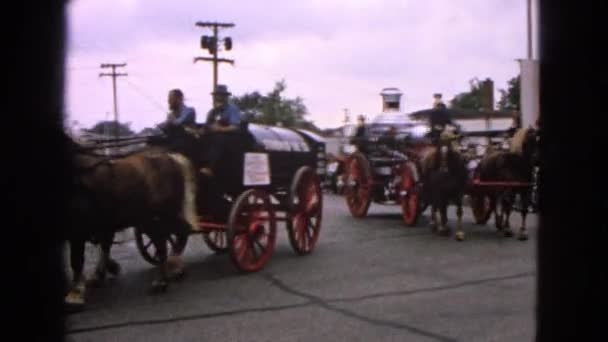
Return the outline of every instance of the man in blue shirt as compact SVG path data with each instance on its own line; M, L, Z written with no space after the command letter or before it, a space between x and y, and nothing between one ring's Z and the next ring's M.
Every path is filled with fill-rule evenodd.
M183 153L191 143L191 141L196 135L196 113L195 109L184 104L184 93L179 89L172 89L168 95L168 103L170 111L167 116L166 120L157 126L168 136L160 140L168 143L169 148L174 151L179 151ZM156 140L151 138L151 142Z
M241 122L241 113L238 107L228 102L230 93L225 85L218 85L212 94L214 103L214 108L209 111L206 122L208 125L211 131L218 132L229 132L238 130Z
M171 126L194 127L196 120L196 113L194 108L186 106L184 103L184 97L183 92L179 89L174 89L169 92L168 101L170 112L167 117L166 125Z
M200 169L201 173L207 176L213 176L214 172L217 168L217 165L221 155L223 154L232 140L232 135L240 130L241 118L241 113L238 107L228 102L229 98L231 94L225 85L217 85L212 94L213 96L214 108L209 111L206 122L207 126L209 139L207 141L208 145L206 156L207 166Z

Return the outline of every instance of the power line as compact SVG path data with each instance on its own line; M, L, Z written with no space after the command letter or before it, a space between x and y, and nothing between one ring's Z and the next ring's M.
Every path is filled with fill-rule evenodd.
M70 71L83 70L90 70L97 69L100 67L96 66L68 66L70 67L65 68Z
M131 86L133 90L134 90L140 95L144 98L149 101L149 103L153 105L158 108L164 113L166 108L161 104L154 99L154 97L150 96L144 92L141 88L132 82L126 79L126 83Z

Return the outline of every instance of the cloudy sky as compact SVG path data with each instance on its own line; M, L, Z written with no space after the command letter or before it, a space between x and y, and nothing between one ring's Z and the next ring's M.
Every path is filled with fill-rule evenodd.
M429 107L434 92L442 92L447 99L468 88L468 81L473 77L494 79L497 93L519 69L516 59L526 57L526 0L261 0L257 1L235 0L72 0L69 6L69 47L66 110L71 120L77 120L87 128L113 112L111 78L98 78L100 63L129 63L125 70L130 76L118 79L119 120L129 122L136 131L157 123L165 118L167 90L176 87L183 89L188 103L196 108L201 122L211 103L212 68L210 63L193 63L193 56L208 56L199 46L200 36L210 32L194 26L196 21L219 21L236 23L236 27L220 32L233 38L234 49L222 55L237 60L234 66L220 65L220 82L227 84L235 95L256 90L268 92L277 80L286 79L287 96L302 96L310 112L309 118L322 128L338 126L343 118L343 109L348 107L352 114L374 115L381 110L380 90L385 87L398 87L404 92L403 110L407 112Z

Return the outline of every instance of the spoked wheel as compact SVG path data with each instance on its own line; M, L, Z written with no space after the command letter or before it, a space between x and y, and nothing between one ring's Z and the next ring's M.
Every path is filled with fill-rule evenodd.
M275 214L271 206L269 195L261 190L255 189L251 189L242 193L237 199L232 207L229 218L227 233L229 253L234 263L241 271L250 272L254 272L259 270L267 263L273 252L276 239L276 221Z
M365 217L371 203L372 185L373 180L369 163L363 154L357 152L353 154L347 162L346 169L346 175L345 196L348 207L352 215L357 218Z
M318 238L321 226L323 203L323 198L320 186L315 171L311 168L307 166L298 169L292 183L289 195L289 202L290 210L288 215L287 226L290 243L295 252L301 255L309 254L313 249Z
M228 240L227 236L226 231L222 230L214 230L207 233L203 233L203 239L207 246L217 254L222 254L228 251Z
M418 189L417 189L412 167L416 166L412 164L404 163L401 169L400 200L401 200L402 215L404 223L409 226L415 226L417 222L420 213Z
M149 263L156 266L160 264L161 261L155 246L151 238L144 232L137 228L135 228L134 233L135 237L136 245L140 253L144 259ZM187 237L180 241L179 237L175 234L171 234L166 242L167 244L168 254L173 250L183 250L187 242Z
M476 224L486 224L490 218L495 209L496 203L495 199L491 196L487 194L473 194L470 196L471 200L471 206L474 218Z

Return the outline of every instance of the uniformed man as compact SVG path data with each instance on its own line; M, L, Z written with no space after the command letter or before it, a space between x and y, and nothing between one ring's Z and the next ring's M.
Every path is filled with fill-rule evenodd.
M354 134L350 140L351 144L356 146L358 151L362 151L361 152L365 151L365 146L364 139L366 134L365 117L366 116L360 115L357 118L357 123L355 127L355 131Z
M442 99L442 94L438 93L435 93L433 96L433 108L437 108L438 105L443 104Z
M436 104L435 108L430 112L429 119L430 131L428 134L433 141L435 143L447 126L453 126L458 132L461 128L460 125L456 123L452 120L451 116L447 108L442 102Z
M360 138L364 137L365 135L365 116L361 115L359 115L357 119L357 124L356 128L355 137Z
M217 85L212 94L213 96L214 108L209 111L206 119L207 129L208 145L206 156L206 162L207 166L200 169L201 173L207 176L213 176L220 157L230 142L232 133L240 131L241 117L241 112L237 106L229 102L230 93L225 85Z

